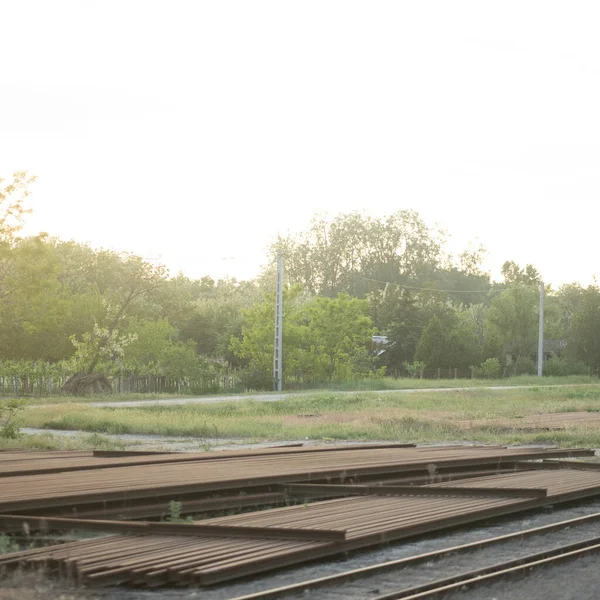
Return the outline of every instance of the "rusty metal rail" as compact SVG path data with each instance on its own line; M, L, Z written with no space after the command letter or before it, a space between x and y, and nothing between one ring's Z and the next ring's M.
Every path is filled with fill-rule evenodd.
M547 469L514 472L419 486L354 485L359 478L396 477L443 470L500 470L519 461L591 455L593 451L456 447L416 448L391 447L319 452L295 452L148 464L72 472L2 478L0 486L0 527L15 528L27 522L30 526L67 529L90 529L123 533L89 541L0 556L0 566L49 566L59 572L73 574L82 583L102 586L118 584L153 586L168 585L207 585L365 547L542 506L600 494L600 473L593 470L564 470L559 474ZM293 494L353 494L336 499L205 520L198 524L142 523L25 516L21 511L62 509L68 506L90 506L90 513L105 502L114 511L118 502L134 502L141 511L147 503L165 505L161 498L176 499L179 494L207 494L223 490L279 488L285 483ZM351 482L350 486L332 485L328 482ZM216 500L202 497L197 502Z
M414 448L416 444L390 443L382 444L349 445L339 446L312 446L290 445L256 449L228 450L208 452L100 451L43 451L23 452L11 451L0 454L0 477L42 474L144 465L190 462L236 458L250 458L280 455L360 450L400 448Z
M519 512L568 499L583 498L600 492L600 473L563 470L558 478L553 471L534 471L482 478L481 488L495 487L506 490L517 487L536 489L547 487L547 497L522 498L470 496L353 496L301 505L205 520L202 525L257 528L296 528L346 530L346 539L342 542L321 542L284 539L247 539L209 536L191 537L164 535L131 536L113 536L98 541L99 547L87 544L81 550L73 546L64 549L60 546L47 548L33 556L19 553L0 558L0 565L48 565L63 572L72 572L83 583L102 586L120 584L153 586L170 584L185 585L208 585L273 569L369 546L494 517ZM451 486L477 490L473 479L462 483L454 482ZM441 492L444 488L442 484L427 488Z
M194 523L161 523L130 521L121 521L78 519L35 517L15 515L0 515L0 526L26 526L31 529L40 530L56 529L69 530L94 531L109 533L115 533L145 535L172 535L192 537L261 538L284 540L307 540L321 542L343 542L346 538L346 531L321 528L263 527L255 527L220 525L210 525Z
M370 600L423 600L442 597L453 591L462 591L466 589L491 583L497 580L520 575L533 569L553 565L600 552L600 537L594 537L582 541L535 553L516 559L499 563L492 566L463 573L426 584L377 596Z
M424 564L439 560L449 556L470 552L517 540L524 539L566 529L583 526L600 520L600 513L593 514L566 520L560 522L481 540L430 552L347 571L332 575L304 581L289 585L265 590L233 598L230 600L274 600L313 591L319 589L333 587L338 587L344 584Z
M389 477L406 473L427 473L431 467L448 469L472 466L485 466L500 469L504 464L522 460L593 455L594 451L582 449L548 450L537 449L515 450L492 448L448 447L437 448L393 448L354 449L332 452L290 452L286 454L222 458L160 463L36 475L3 477L0 501L0 512L6 513L94 504L166 497L172 499L182 494L202 494L226 490L242 490L253 493L255 488L284 483L301 483L343 481L354 483L362 477ZM150 457L136 457L141 461ZM164 455L165 461L173 455Z
M470 488L466 487L454 487L446 486L437 488L418 486L382 485L375 486L357 485L331 485L309 484L290 484L284 487L290 495L295 496L335 497L359 495L406 496L434 496L487 497L530 498L545 498L547 494L546 488L513 488L477 487Z

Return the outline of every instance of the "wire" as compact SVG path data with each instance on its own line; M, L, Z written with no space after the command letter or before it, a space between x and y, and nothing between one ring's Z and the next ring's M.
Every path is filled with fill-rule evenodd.
M431 288L412 286L386 281L383 281L358 275L351 275L353 277L373 282L388 285L392 285L404 289L408 289L422 291L441 292L450 294L459 293L483 293L488 294L491 290L458 290L454 289L452 290L436 288Z

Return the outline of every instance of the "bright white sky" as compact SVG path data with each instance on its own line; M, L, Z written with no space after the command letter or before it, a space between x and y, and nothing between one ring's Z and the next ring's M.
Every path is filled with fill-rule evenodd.
M416 208L428 222L449 230L456 250L477 239L489 249L488 266L496 275L504 259L532 262L549 282L590 281L597 268L600 184L600 4L595 1L360 1L243 1L55 0L4 0L0 1L0 175L24 168L38 176L27 233L41 232L161 259L174 273L180 268L189 275L253 277L264 261L266 248L276 235L302 230L317 210L335 213L359 210L382 216L403 208Z

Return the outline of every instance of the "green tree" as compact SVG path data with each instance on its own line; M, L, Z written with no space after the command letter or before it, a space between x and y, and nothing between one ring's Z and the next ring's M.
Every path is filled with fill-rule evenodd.
M211 290L203 294L191 304L191 313L186 323L181 329L183 338L193 340L196 344L198 353L211 357L225 358L231 360L228 350L229 342L232 336L240 332L242 319L241 314L242 309L248 308L260 299L258 287L254 283L248 282L238 282L234 280L221 280L212 286Z
M431 316L428 310L424 310L416 293L394 286L387 286L386 288L372 292L369 296L370 313L377 330L388 337L388 345L379 362L390 368L399 368L406 363L412 362L419 340L428 321Z
M437 315L434 315L424 330L416 348L415 357L415 361L425 363L427 369L443 368L448 366L448 349L450 338L450 332L447 327Z
M210 370L208 363L197 355L193 341L183 342L179 339L179 331L170 325L166 319L140 321L136 319L128 323L128 329L133 338L130 344L124 349L123 363L125 370L142 374L148 373L173 377L190 377L206 375Z
M464 369L477 362L479 358L476 333L471 322L465 313L456 311L442 319L437 315L433 316L424 330L416 348L415 361L426 363L427 369L446 368L455 368Z
M571 339L573 323L575 314L581 311L585 294L585 289L578 283L562 285L557 292L550 297L546 297L545 308L545 334L548 339L563 340ZM551 319L548 318L549 310Z
M570 336L568 342L568 350L570 354L585 364L596 374L600 374L600 288L596 285L592 285L583 291L580 306L573 315Z
M366 375L373 369L373 362L368 355L368 350L374 330L368 312L367 302L341 294L336 299L320 297L310 299L303 295L298 285L284 289L283 310L283 354L284 376L304 381L338 380ZM274 299L271 294L265 301L256 304L243 312L245 321L241 338L231 338L231 348L235 355L246 360L251 370L261 373L268 380L272 367L274 328Z
M488 323L501 341L505 352L512 353L517 359L528 357L535 352L538 329L538 309L539 293L536 288L522 285L515 285L505 290L493 300L487 315Z
M341 292L363 298L371 291L379 286L378 281L407 281L420 274L433 272L441 263L441 236L429 228L415 211L402 210L380 220L357 213L341 214L331 220L320 214L314 218L309 230L299 235L279 239L271 249L272 263L279 252L283 252L285 256L287 277L291 283L301 284L309 293L335 297Z
M230 347L235 356L245 361L250 370L261 374L268 382L272 369L274 334L274 294L268 294L265 299L242 311L244 322L241 333L241 338L232 337L230 341ZM283 294L283 361L284 373L297 372L300 353L305 332L300 315L301 308L304 300L299 286L284 287Z
M31 194L29 188L36 178L28 175L26 171L14 172L11 183L6 183L6 179L0 178L0 243L4 243L11 244L14 240L16 234L22 228L24 216L31 211L25 207L26 198Z
M514 285L537 286L541 283L541 276L537 270L530 264L528 264L523 268L513 261L506 261L503 265L501 270L505 284L510 286Z
M365 359L365 352L370 345L372 337L375 332L371 319L368 315L368 301L353 298L346 294L340 294L335 298L317 297L307 304L305 313L308 324L306 339L309 348L308 357L313 364L312 371L320 379L330 380L334 379L341 380L367 374L371 365Z
M66 336L62 335L62 327L71 310L71 301L62 292L59 279L61 268L44 235L23 239L15 239L10 247L5 246L0 252L3 270L0 276L0 358L13 360L30 359L58 360L64 358L65 346L69 346L68 352L73 352Z

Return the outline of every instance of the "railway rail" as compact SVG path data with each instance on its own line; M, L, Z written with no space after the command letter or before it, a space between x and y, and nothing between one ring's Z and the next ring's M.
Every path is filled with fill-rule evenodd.
M592 524L600 525L600 512L513 533L481 540L396 560L385 562L324 577L308 580L293 584L235 597L230 600L258 600L295 599L319 590L319 597L327 598L327 591L331 589L338 598L349 585L353 591L348 596L356 593L357 586L363 585L363 591L370 587L371 593L362 597L366 600L415 600L439 598L452 592L487 584L500 579L523 575L533 569L552 566L565 561L577 559L589 554L600 552L600 536L593 536L574 542L560 544L508 560L498 561L480 568L463 571L416 585L402 586L399 582L405 569L440 561L452 556L471 553L506 544L523 541L538 536L543 536L570 529L584 528ZM377 589L377 578L393 573L398 584L398 588L380 595Z
M547 506L600 496L600 472L595 463L548 461L594 455L594 450L485 447L412 447L388 446L315 449L287 448L221 454L93 456L85 454L0 453L0 531L98 531L117 535L0 555L0 567L46 568L75 577L80 583L96 587L219 586L230 581L383 544L424 535ZM388 589L389 598L419 597L436 589L483 578L491 579L496 571L518 571L524 565L595 552L600 545L600 513L573 521L506 536L477 547L483 548L593 523L595 538L588 531L560 544L517 559L510 555L474 570L467 565L437 581L417 582L409 589ZM183 524L130 521L126 517L161 517L169 501L185 502L189 510L209 511L228 508L272 507ZM456 556L474 549L469 545L403 559L387 569L406 569L438 555ZM378 578L377 573L369 568L357 577Z

